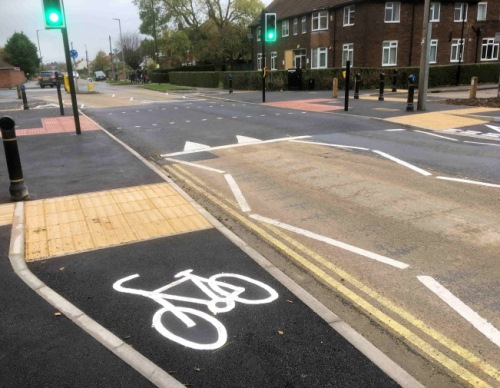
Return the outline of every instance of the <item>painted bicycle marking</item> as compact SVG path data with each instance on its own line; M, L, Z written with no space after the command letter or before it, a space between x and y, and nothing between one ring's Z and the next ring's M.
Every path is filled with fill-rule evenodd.
M187 269L175 275L178 280L152 291L143 290L134 288L124 287L123 284L139 277L139 274L130 275L115 282L112 287L117 291L144 296L153 300L162 306L153 316L153 327L165 337L184 346L195 349L202 350L216 349L221 347L227 342L227 331L224 325L215 317L197 309L183 306L176 306L168 300L206 305L213 314L229 312L234 308L237 302L245 304L259 304L270 303L278 298L278 293L271 287L261 282L239 274L225 273L217 274L207 278L201 277L192 273L193 269ZM174 327L169 328L165 325L175 325L170 316L164 316L168 311L184 324L186 328L192 328L196 326L195 318L199 318L214 327L217 333L215 342L203 343L190 340L174 333ZM166 293L166 291L190 281L204 294L209 298L205 299ZM256 288L261 296L253 299L249 294L248 287ZM226 279L235 281L239 284L243 282L246 287L229 283Z

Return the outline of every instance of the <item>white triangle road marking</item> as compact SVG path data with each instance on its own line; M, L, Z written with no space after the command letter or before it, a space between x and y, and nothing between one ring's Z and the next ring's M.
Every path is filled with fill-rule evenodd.
M198 143L187 141L186 142L184 147L184 151L193 151L200 150L204 149L211 148L210 146Z
M238 144L243 144L252 143L261 142L262 140L255 138L243 136L237 135L236 138L237 138Z
M485 124L487 127L495 131L500 132L500 127L496 126L490 125Z

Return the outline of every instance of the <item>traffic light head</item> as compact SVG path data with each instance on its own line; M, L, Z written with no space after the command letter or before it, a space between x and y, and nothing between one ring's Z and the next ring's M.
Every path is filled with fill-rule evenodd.
M276 18L276 13L266 13L265 16L265 41L270 42L275 42L277 37Z
M48 29L60 29L66 27L64 13L63 9L62 0L42 0L43 4L43 7L45 26Z

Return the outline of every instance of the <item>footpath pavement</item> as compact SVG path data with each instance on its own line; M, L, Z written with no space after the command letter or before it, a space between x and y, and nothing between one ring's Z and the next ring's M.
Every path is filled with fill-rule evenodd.
M29 200L13 203L9 194L9 178L3 148L0 152L0 291L0 328L4 334L0 339L0 387L38 386L202 386L235 387L403 386L418 387L419 383L227 229L191 199L165 175L85 116L81 116L82 134L76 136L72 116L61 117L57 108L11 110L16 101L0 101L0 117L11 116L16 122L17 141L25 180L30 196ZM384 119L403 115L400 108L387 101L377 118ZM373 111L375 102L368 95L356 102L360 112ZM252 100L256 93L233 93L230 98ZM445 105L433 108L432 113L451 109ZM298 95L289 94L288 104ZM488 111L492 121L497 113Z

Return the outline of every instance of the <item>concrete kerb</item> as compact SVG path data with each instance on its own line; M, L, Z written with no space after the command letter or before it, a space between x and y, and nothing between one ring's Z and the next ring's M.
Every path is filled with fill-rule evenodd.
M9 256L13 268L17 275L30 287L51 304L104 346L154 384L160 387L183 387L183 385L159 367L88 316L82 311L47 286L32 273L27 266L24 257L24 203L18 202L15 208ZM362 336L315 298L222 224L195 201L167 176L161 167L145 159L139 154L99 125L94 121L99 128L140 160L149 168L158 174L197 209L211 224L271 275L293 293L334 329L389 376L402 386L419 388L424 387L417 380Z

